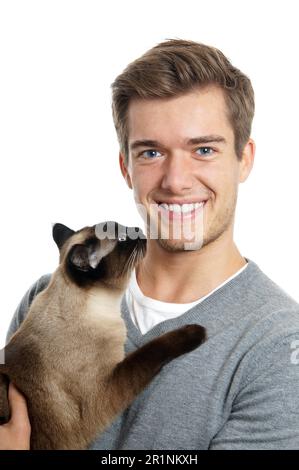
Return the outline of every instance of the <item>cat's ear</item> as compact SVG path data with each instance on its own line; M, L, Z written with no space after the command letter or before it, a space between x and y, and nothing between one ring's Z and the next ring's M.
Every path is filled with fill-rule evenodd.
M67 239L71 237L75 232L75 231L60 223L54 223L52 229L52 235L55 242L58 247L59 251Z
M105 255L105 253L101 248L101 244L99 241L95 241L95 242L88 246L88 257L89 265L94 269L97 267L101 260Z
M103 257L104 254L101 249L99 242L95 242L88 245L80 244L74 245L70 251L69 256L69 261L78 269L83 271L87 271L91 268L95 269L98 265Z

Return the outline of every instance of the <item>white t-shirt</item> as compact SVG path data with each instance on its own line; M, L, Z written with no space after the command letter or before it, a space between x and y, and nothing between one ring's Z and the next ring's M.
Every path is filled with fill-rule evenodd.
M247 264L208 294L193 302L189 303L173 303L156 300L146 296L141 291L137 282L135 269L133 270L128 287L126 291L126 300L131 317L136 327L144 334L151 329L157 324L168 319L177 317L193 307L194 306L205 299L232 279L238 275L247 267L248 263Z

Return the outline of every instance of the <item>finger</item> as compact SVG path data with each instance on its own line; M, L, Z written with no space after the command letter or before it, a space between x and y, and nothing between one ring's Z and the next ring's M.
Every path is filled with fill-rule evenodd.
M26 399L13 383L10 383L9 388L8 396L11 410L11 421L10 419L11 424L15 423L28 424L29 422Z

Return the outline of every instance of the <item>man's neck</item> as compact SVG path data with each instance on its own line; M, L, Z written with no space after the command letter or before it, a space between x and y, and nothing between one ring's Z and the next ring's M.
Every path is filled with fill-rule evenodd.
M136 272L137 281L140 288L144 295L164 302L181 303L189 303L198 299L208 294L224 282L242 268L246 264L246 260L242 257L233 240L219 239L211 243L196 251L170 252L161 247L156 240L149 240L146 254L139 266Z

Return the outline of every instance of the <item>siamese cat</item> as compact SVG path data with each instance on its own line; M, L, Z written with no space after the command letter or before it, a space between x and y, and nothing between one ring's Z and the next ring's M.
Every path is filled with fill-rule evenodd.
M128 236L133 227L125 227L115 222L115 237L99 237L99 232L104 233L109 221L75 231L61 224L54 224L52 231L53 238L59 249L59 266L52 274L49 285L35 297L23 322L5 347L5 363L0 366L0 414L3 423L9 420L10 415L7 397L7 385L11 380L26 397L31 425L31 449L86 449L95 437L107 427L144 389L166 363L179 356L195 349L205 340L205 329L198 324L188 325L167 333L149 342L125 357L126 326L121 316L120 305L132 271L142 259L146 249L146 240L140 228L137 237Z

